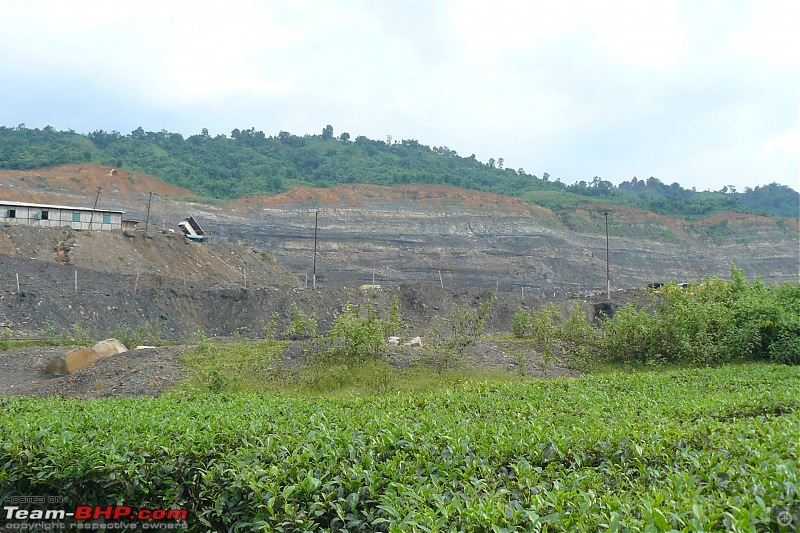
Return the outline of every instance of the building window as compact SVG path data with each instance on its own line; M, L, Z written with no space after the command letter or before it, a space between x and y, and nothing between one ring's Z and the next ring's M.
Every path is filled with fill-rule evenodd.
M80 222L81 220L81 214L78 212L73 212L72 217L72 221L75 222Z
M111 215L107 213L104 213L103 216L103 223L106 224L111 224Z
M48 220L49 218L49 211L47 210L41 210L39 213L39 218L42 220Z
M7 212L7 218L16 218L16 209L8 209Z

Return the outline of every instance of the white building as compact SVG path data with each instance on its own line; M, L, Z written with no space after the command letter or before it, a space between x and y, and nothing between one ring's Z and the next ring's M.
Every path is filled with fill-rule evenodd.
M68 226L76 230L108 230L121 229L123 211L52 205L0 200L0 223L25 225L43 227L61 227Z

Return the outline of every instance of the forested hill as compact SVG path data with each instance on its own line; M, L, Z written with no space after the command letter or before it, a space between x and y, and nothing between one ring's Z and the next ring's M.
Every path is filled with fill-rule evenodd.
M206 130L188 137L166 131L148 132L140 128L128 134L98 130L86 135L51 128L33 129L21 126L10 128L0 126L0 169L25 170L61 164L89 162L149 174L209 198L230 199L259 193L276 194L297 186L327 187L344 183L365 183L387 185L414 183L448 184L464 188L513 196L557 210L591 202L608 202L628 204L661 214L690 218L698 218L724 211L739 211L774 216L799 217L800 195L791 188L774 183L738 191L727 187L717 192L686 190L677 183L665 184L655 177L625 181L616 186L600 177L568 184L545 173L538 177L522 169L505 168L502 158L481 162L472 155L465 157L444 146L426 146L413 139L393 140L372 140L360 135L354 139L347 133L335 135L332 126L326 126L319 135L298 136L282 131L275 137L253 129L233 130L231 135L210 136Z

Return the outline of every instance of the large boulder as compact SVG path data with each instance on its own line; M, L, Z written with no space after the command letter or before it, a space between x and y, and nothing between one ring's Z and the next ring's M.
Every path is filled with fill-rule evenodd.
M72 374L93 364L99 360L101 356L98 352L90 348L77 348L62 356L58 356L47 365L45 371L56 376L62 376Z
M114 338L109 338L97 343L93 348L101 357L105 357L128 351L127 348L118 340Z

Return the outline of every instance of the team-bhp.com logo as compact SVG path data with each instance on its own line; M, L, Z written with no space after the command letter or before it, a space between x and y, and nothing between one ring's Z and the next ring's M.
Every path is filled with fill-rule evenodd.
M186 528L187 511L182 509L134 509L128 506L91 506L79 505L72 511L61 509L23 509L15 505L4 505L3 510L5 529L32 531L37 530L43 531L54 530L92 530L181 529Z

